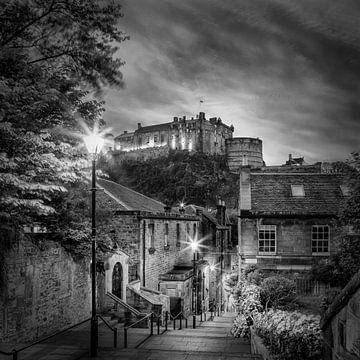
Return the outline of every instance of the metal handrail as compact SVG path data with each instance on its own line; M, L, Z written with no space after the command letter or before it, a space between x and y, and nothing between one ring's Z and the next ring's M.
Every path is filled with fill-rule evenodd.
M17 354L22 351L40 343L51 338L61 334L73 328L83 324L86 322L91 320L91 318L90 318L83 320L83 321L55 333L46 337L36 341L30 344L24 346L18 349L14 349L10 352L5 352L0 350L0 353L6 355L12 355L12 359L15 360L17 360L18 359Z
M99 314L97 315L111 331L113 331L114 335L114 340L113 345L114 343L114 348L117 348L117 338L118 328L114 327L112 327L104 317Z
M127 341L128 335L127 337L128 331L128 330L140 322L145 320L149 318L150 316L150 324L151 322L150 329L150 335L139 344L136 346L138 346L144 341L148 338L153 335L153 321L154 315L157 316L153 313L151 313L146 315L140 319L136 321L130 325L126 327L124 327L124 348L127 348Z

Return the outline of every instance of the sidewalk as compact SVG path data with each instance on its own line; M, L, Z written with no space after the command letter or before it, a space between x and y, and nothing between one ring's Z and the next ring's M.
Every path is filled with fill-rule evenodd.
M239 360L262 359L257 355L251 355L249 342L234 337L230 334L230 330L234 315L230 312L219 317L215 317L212 321L200 322L197 317L196 329L192 329L192 322L188 324L187 330L183 321L183 330L178 330L180 323L176 323L177 330L173 330L173 326L169 323L168 331L161 335L157 335L157 330L154 325L154 336L148 337L151 329L130 329L128 335L128 348L124 349L124 330L120 327L118 331L118 345L116 350L113 346L113 333L102 324L99 327L99 347L97 359L106 360L169 360ZM71 330L60 336L55 337L24 351L19 353L18 360L90 360L89 348L90 344L90 322ZM0 354L0 360L12 360L11 356L6 357ZM141 345L135 348L140 342Z

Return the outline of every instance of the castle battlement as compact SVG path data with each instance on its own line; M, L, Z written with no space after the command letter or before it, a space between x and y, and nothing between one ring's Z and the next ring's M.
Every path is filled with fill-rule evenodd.
M193 152L193 151L211 154L226 155L229 167L232 171L237 171L240 165L245 161L250 165L256 167L263 165L262 156L262 140L253 138L233 138L234 127L224 124L219 116L206 119L204 112L200 112L196 117L186 118L186 116L178 117L174 117L172 122L165 123L147 126L143 126L139 122L137 129L132 132L125 131L114 139L114 149L113 156L116 163L128 158L139 159L147 159L165 155L170 151L175 151L179 150Z

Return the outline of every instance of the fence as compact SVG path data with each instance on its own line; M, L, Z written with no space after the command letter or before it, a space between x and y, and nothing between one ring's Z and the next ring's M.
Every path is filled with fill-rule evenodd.
M298 295L321 295L325 294L329 289L330 291L330 285L328 284L322 283L314 280L302 278L299 278L295 280L296 287L296 291Z

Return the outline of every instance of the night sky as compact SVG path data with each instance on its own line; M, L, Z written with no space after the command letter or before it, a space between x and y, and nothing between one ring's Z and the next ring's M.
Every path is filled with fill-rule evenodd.
M360 150L360 0L354 0L180 0L122 0L124 17L119 20L120 27L130 36L130 40L121 44L119 54L126 64L122 69L126 86L122 90L107 89L104 94L107 110L104 117L115 136L123 132L135 130L139 121L143 126L171 121L174 116L194 116L203 110L207 117L220 117L224 123L235 127L234 137L260 137L263 141L264 159L268 165L285 163L290 152L294 157L303 156L307 162L345 160L352 151Z

